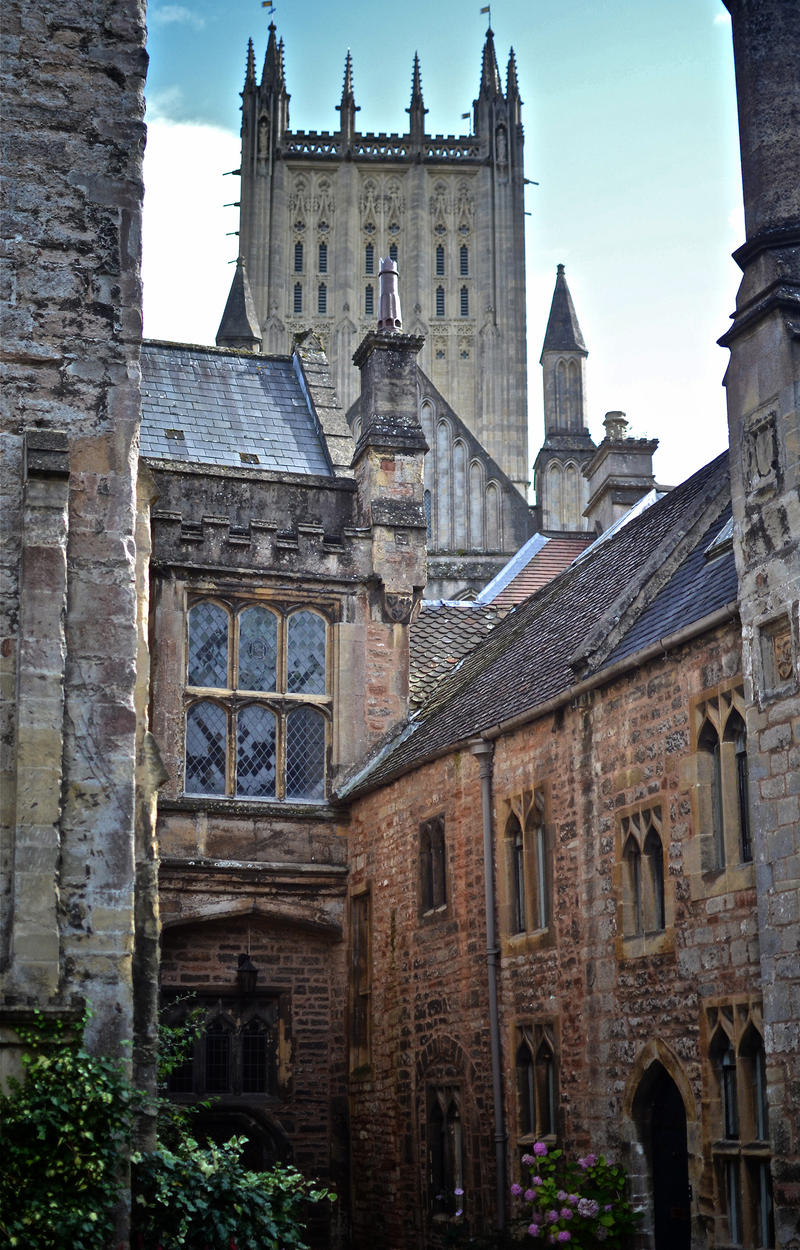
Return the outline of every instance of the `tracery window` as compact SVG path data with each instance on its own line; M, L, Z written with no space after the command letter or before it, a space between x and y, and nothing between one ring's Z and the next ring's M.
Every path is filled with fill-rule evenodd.
M190 607L188 624L185 761L185 792L189 794L317 802L325 798L325 754L330 705L326 676L327 623L319 613L302 607L284 614L262 603L200 599Z
M443 816L438 816L422 823L420 827L420 909L422 916L446 909L447 901L445 822Z
M464 1139L460 1087L453 1085L429 1086L428 1093L427 1136L429 1209L434 1217L452 1217L463 1206L464 1184Z
M774 1229L765 1052L763 1041L760 1009L754 1002L723 1003L707 1008L709 1076L712 1090L713 1152L715 1186L717 1190L717 1242L750 1248L774 1247Z
M186 1059L170 1073L167 1084L170 1095L190 1097L255 1095L274 1096L278 1091L278 1064L277 1059L280 1013L278 996L257 994L244 996L227 993L218 995L198 994L165 1005L163 1019L171 1027L188 1026L194 1034Z
M549 839L544 817L545 804L543 794L537 791L526 791L510 800L511 811L506 824L506 856L508 869L509 933L514 934L544 930L550 925L551 902L551 874Z
M547 1136L555 1135L557 1130L557 1080L554 1035L551 1026L526 1024L517 1028L516 1070L517 1080L518 1132L520 1145Z
M752 862L753 856L748 785L747 744L742 688L736 688L702 699L695 708L698 760L698 804L704 871L720 872L730 865Z
M623 930L626 937L642 936L662 932L666 926L666 907L665 903L663 845L661 837L661 812L659 806L636 812L622 818L623 900Z

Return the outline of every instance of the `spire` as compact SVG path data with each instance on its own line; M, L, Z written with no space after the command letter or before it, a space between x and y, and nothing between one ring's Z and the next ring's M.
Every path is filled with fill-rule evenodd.
M228 298L216 338L216 344L220 346L259 350L261 341L258 317L250 287L243 258L239 257Z
M281 60L275 35L276 29L274 22L269 22L269 36L262 75L261 88L267 91L274 89L279 91L284 88Z
M423 140L425 129L425 115L428 111L424 105L422 93L420 66L418 55L415 51L412 73L412 85L410 107L406 110L409 114L410 121L409 126L411 137L419 143Z
M578 352L584 356L588 354L578 321L573 302L565 277L565 265L557 264L557 275L548 322L541 355L548 351L565 352Z
M361 109L355 105L353 85L353 70L351 53L349 48L346 55L341 103L336 107L340 114L340 131L347 140L351 139L355 131L355 113Z
M493 99L502 95L502 88L496 56L492 28L488 27L486 34L486 39L483 52L479 99Z
M246 65L245 89L255 87L256 84L254 48L252 39L248 39L248 43Z
M507 70L507 79L506 94L508 99L514 98L518 98L519 94L516 63L514 50L512 46L509 55Z

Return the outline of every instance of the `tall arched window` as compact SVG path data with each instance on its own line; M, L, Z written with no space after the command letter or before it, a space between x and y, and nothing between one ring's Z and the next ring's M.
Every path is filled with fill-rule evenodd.
M460 276L469 276L469 247L465 244L461 244L459 251L459 270Z
M429 1198L430 1209L433 1214L453 1215L461 1207L464 1187L463 1133L460 1090L453 1086L439 1086L429 1088L427 1127L428 1152Z
M302 286L298 281L294 286L293 293L293 313L296 315L301 314L303 309Z
M440 285L436 287L435 297L436 317L445 317L445 294L444 287Z
M294 247L294 273L303 273L304 249L303 241L296 241Z
M647 870L645 875L647 887L643 918L646 931L653 933L665 929L665 914L663 848L660 838L651 824L647 832L644 843L644 860Z
M445 250L443 244L437 244L435 251L435 276L444 276L445 272Z
M374 274L374 260L375 254L374 245L370 242L368 242L365 247L365 272L368 276Z
M462 286L460 290L460 315L463 317L469 317L469 292L467 286Z
M528 1141L555 1135L557 1128L557 1083L555 1053L551 1027L543 1024L528 1024L517 1027L516 1069L517 1079L518 1132L521 1145Z
M318 269L321 274L326 274L328 271L328 245L325 241L319 243L318 252Z
M512 934L545 930L550 922L550 887L551 873L547 835L544 820L544 800L540 791L526 791L511 800L512 811L506 824L507 860L508 864L509 930Z
M751 863L753 856L748 780L747 741L742 688L735 687L704 698L698 705L695 713L697 722L698 800L703 870L719 872L734 865Z
M700 749L707 757L707 766L710 791L710 833L713 841L716 869L723 869L726 862L722 796L722 764L720 739L716 727L707 719L701 731L698 744Z
M320 283L318 287L318 315L326 315L327 311L327 287L325 283Z
M626 877L625 897L626 901L625 912L626 916L625 931L627 935L640 935L643 931L641 852L637 839L633 835L629 835L626 841L623 853Z
M364 301L364 308L365 316L370 317L374 316L374 289L372 285L368 283L365 288Z

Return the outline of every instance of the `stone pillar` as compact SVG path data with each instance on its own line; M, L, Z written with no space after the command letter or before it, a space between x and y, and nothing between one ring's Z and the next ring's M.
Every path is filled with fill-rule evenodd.
M732 351L726 375L735 551L739 576L747 718L749 781L756 875L775 1210L775 1246L797 1246L800 1199L800 1025L800 963L798 959L800 864L800 638L798 623L800 576L800 148L800 18L791 0L724 0L732 15L747 239L734 256L743 271L732 327L720 341Z

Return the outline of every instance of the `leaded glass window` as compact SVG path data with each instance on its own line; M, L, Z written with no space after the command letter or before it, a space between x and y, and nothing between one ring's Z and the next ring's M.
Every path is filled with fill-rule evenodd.
M313 800L324 798L325 746L325 718L321 713L310 707L305 706L290 712L287 718L286 741L286 798Z
M286 615L262 603L240 603L235 597L227 604L214 600L200 600L190 608L187 669L185 761L185 790L187 794L317 802L324 799L327 729L330 707L326 674L327 622L319 612L301 609ZM214 698L198 697L197 687L214 690Z
M187 793L214 795L225 794L227 718L226 710L216 702L202 701L192 705L187 712L186 731L186 759L185 784Z
M277 650L277 619L274 613L263 607L257 605L239 612L238 685L240 689L259 691L276 690Z
M288 622L287 689L290 693L307 694L325 694L325 621L315 613L301 611L292 615Z
M228 653L228 613L219 605L211 601L204 601L194 605L189 614L189 642L188 681L191 686L217 688L227 687Z
M236 793L248 797L274 797L276 786L276 717L270 709L260 704L250 704L237 711L237 750Z

